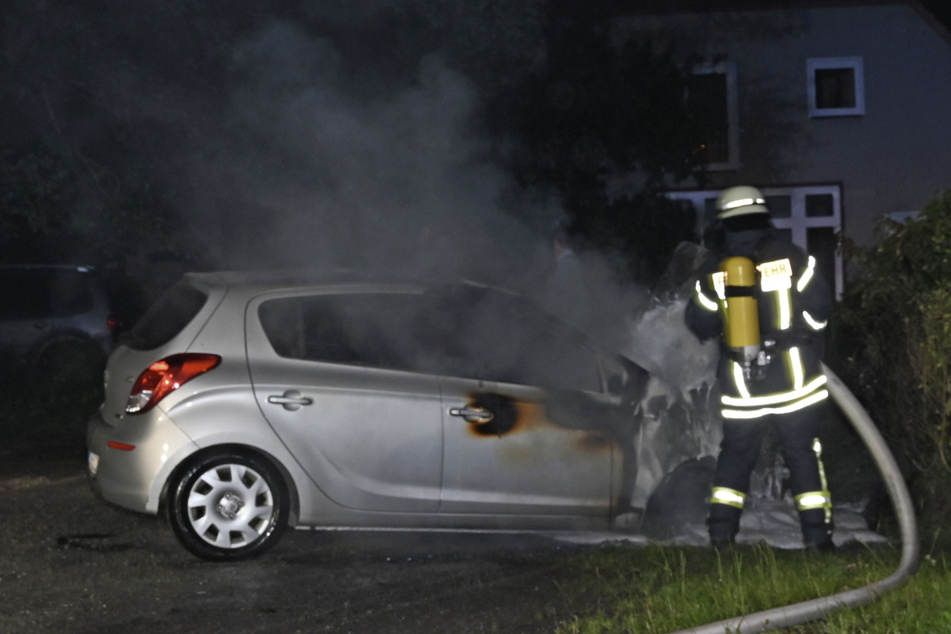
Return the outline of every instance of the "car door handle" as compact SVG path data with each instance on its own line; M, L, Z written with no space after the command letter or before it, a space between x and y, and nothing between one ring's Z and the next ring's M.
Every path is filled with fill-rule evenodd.
M467 407L460 408L451 408L448 413L453 416L461 417L469 423L487 423L494 419L494 414L491 412L482 408Z
M303 397L299 391L293 390L287 390L282 396L272 395L267 398L268 403L282 405L286 410L293 411L299 410L303 405L311 405L314 400L308 397Z

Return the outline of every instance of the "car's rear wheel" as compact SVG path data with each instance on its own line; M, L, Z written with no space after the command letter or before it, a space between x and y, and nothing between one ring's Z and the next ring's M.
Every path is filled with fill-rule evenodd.
M169 521L175 534L187 550L204 559L216 561L245 559L263 553L278 541L287 523L288 515L288 497L283 480L275 468L261 458L237 453L224 453L205 457L175 476L170 484L168 506Z

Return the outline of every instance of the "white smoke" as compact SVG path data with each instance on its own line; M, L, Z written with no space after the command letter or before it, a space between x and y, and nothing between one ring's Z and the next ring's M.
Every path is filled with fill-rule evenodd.
M719 352L716 339L702 344L685 326L684 313L687 302L683 297L668 301L655 303L650 309L631 320L632 341L626 355L649 371L669 388L676 391L681 398L686 398L689 392L710 387L714 381Z
M294 24L280 21L270 24L238 48L233 61L244 81L233 93L229 128L240 141L229 140L220 151L238 152L228 162L232 169L224 174L198 164L194 173L202 186L210 184L209 196L228 191L229 208L205 215L205 225L221 252L221 259L232 265L337 266L496 277L504 275L502 267L518 260L532 261L541 242L532 243L527 228L502 211L500 200L513 190L509 176L491 159L491 148L477 127L480 102L474 84L433 54L420 59L415 76L393 91L358 89L362 79L345 76L342 55L325 39L311 37ZM557 213L545 201L537 204L541 215Z
M709 407L709 399L715 379L719 350L716 341L701 343L686 327L683 319L687 299L676 297L662 301L656 301L644 312L630 318L630 342L624 354L652 373L648 390L641 404L643 415L639 441L640 449L638 477L632 502L634 506L643 507L662 479L679 465L693 459L717 455L722 429Z

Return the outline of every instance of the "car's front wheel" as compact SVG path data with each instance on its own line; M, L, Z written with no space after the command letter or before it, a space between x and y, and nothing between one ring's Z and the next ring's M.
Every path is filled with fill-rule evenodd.
M216 561L243 559L259 555L277 542L287 523L288 515L288 497L282 477L269 463L257 457L235 453L208 455L175 476L169 487L168 513L172 529L185 548L201 558Z

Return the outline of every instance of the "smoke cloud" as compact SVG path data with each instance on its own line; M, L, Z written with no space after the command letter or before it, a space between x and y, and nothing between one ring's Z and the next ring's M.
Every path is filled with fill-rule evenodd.
M533 207L520 217L555 217L558 207L525 193L515 195L512 181L492 159L492 147L478 129L479 97L473 84L434 54L425 56L397 90L385 92L368 87L362 78L350 76L351 67L329 40L309 36L291 22L274 21L239 46L234 53L235 73L243 79L231 93L225 133L214 148L203 147L191 158L197 204L196 227L215 265L231 268L270 266L353 267L421 274L462 275L494 280L523 276L537 264L547 244L532 235L529 227L502 208L502 201Z

